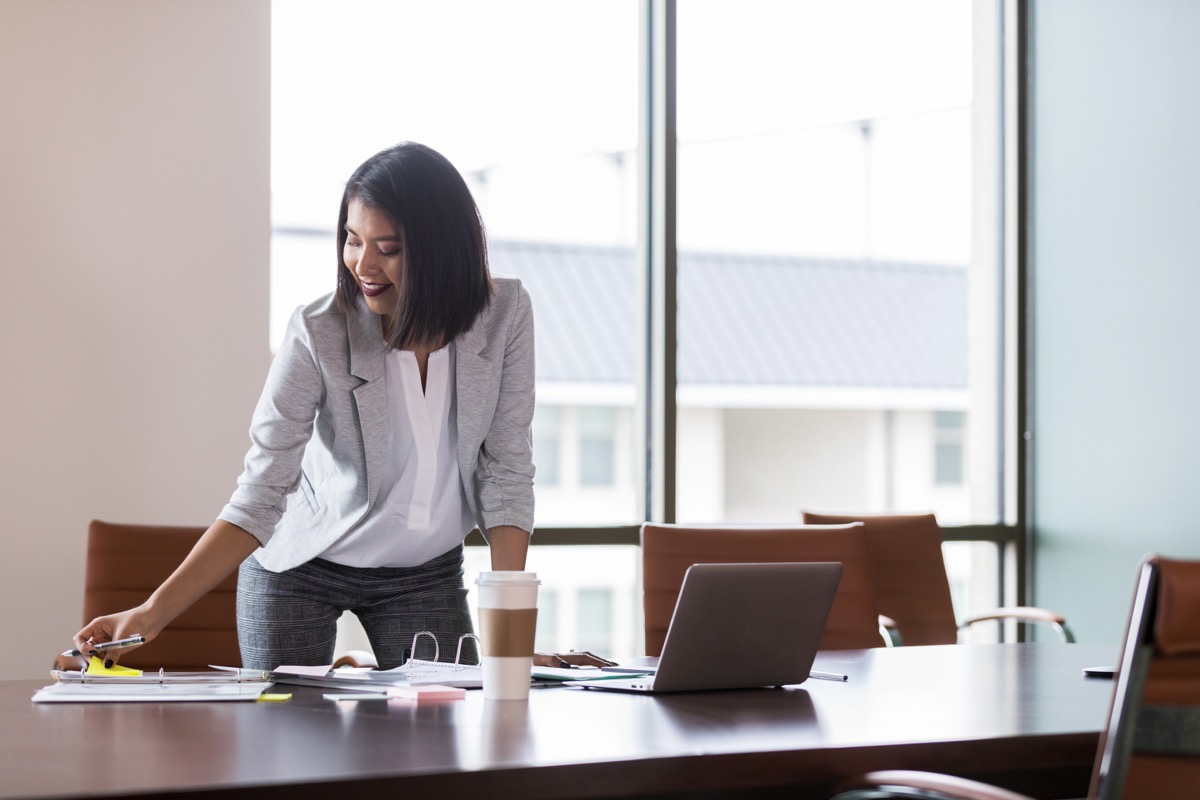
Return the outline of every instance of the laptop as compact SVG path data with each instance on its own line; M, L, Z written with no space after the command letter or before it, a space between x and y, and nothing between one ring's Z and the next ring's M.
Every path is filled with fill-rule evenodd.
M656 693L773 687L803 683L809 676L843 570L839 562L784 563L696 564L687 569L654 675L649 676L576 681L570 685L591 690Z

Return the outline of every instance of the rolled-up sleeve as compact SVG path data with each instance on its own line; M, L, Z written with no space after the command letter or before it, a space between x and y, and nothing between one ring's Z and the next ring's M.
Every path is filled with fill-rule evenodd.
M235 492L218 517L246 530L265 545L272 535L286 507L288 494L298 486L305 448L312 435L314 420L323 394L323 382L314 351L312 337L301 309L297 309L290 320L282 343L272 363L265 386L255 409L250 430L251 443Z
M518 287L516 307L507 330L502 372L496 410L481 448L477 473L482 516L487 529L508 524L532 532L534 523L534 471L531 432L535 403L535 364L534 327L531 300L523 287Z

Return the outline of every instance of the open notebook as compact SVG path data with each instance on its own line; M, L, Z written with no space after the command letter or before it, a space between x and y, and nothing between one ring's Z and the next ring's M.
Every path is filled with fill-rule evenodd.
M647 677L574 682L570 685L595 690L646 692L670 692L768 687L799 684L808 679L842 573L842 564L835 562L792 563L694 564L686 572L655 674Z

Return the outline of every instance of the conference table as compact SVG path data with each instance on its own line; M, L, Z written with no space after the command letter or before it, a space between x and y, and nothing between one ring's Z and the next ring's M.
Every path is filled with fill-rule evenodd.
M33 704L30 697L50 680L0 681L0 798L131 797L170 793L173 798L254 796L260 798L428 797L433 798L775 797L827 798L836 782L863 771L888 768L926 769L967 776L1046 797L1083 797L1112 688L1111 680L1083 677L1082 667L1114 663L1116 648L1046 642L822 651L814 669L848 675L846 682L810 679L798 687L644 696L565 688L534 688L528 702L486 701L474 690L462 700L440 702L324 700L320 688L277 685L273 691L293 693L287 702L107 703Z

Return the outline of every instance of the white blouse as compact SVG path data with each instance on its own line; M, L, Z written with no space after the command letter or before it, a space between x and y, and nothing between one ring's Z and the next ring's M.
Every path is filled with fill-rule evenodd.
M454 343L445 347L429 354L425 387L423 392L419 368L414 352L391 349L385 357L385 380L388 398L389 442L377 497L363 521L324 552L321 558L345 565L359 567L416 567L458 546L474 525L464 493L457 463L457 438Z

